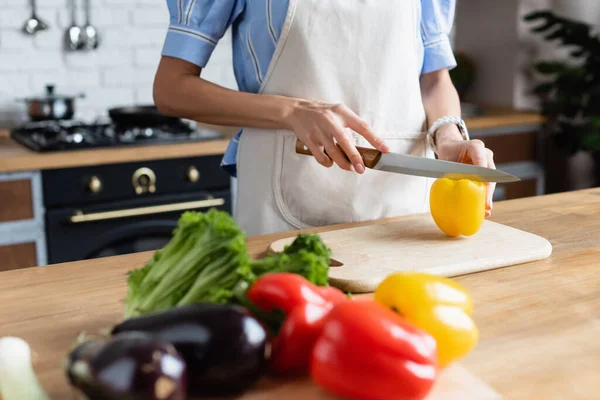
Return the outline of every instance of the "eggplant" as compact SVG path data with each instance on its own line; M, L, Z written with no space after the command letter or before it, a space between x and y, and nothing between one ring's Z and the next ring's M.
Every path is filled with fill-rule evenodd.
M263 326L243 308L238 306L203 303L176 307L168 310L129 319L113 327L112 334L119 334L138 331L150 334L173 345L185 360L188 370L188 394L192 396L229 396L239 394L254 385L267 371L268 361L270 353L270 344L267 333Z
M185 362L172 345L143 333L133 332L114 336L107 341L97 340L90 340L78 345L68 356L66 364L66 374L69 381L84 399L95 400L185 400L187 389L187 371Z

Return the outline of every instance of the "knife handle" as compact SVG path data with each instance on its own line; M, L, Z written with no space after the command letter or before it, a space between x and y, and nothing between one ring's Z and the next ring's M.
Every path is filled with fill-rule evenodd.
M375 149L368 148L356 146L356 148L363 159L366 168L374 168L379 161L381 157L382 153ZM312 153L308 147L303 144L300 140L296 140L296 153L303 155L312 155ZM336 145L342 154L349 162L349 159L340 145L336 143Z

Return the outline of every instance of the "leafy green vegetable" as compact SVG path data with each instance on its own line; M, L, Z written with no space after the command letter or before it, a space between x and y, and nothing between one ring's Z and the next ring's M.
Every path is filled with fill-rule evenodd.
M157 251L143 268L131 271L128 276L128 292L125 302L125 319L192 303L235 303L252 308L245 296L245 288L249 287L259 276L271 272L288 272L300 274L317 285L327 285L331 251L325 245L318 235L300 235L279 254L271 254L260 260L251 260L246 245L246 237L229 214L213 209L205 213L187 212L182 215L170 241L165 247Z
M245 237L230 215L213 209L205 213L186 212L181 217L172 239L163 249L159 250L144 268L130 272L128 281L129 291L126 300L126 318L163 310L171 307L198 302L208 302L225 303L231 297L230 293L238 282L240 273L249 267L250 258L247 251Z
M282 253L269 254L267 257L251 262L251 269L252 275L247 282L254 282L258 276L268 273L277 272L289 272L302 275L311 282L317 285L324 286L328 285L328 276L331 252L318 235L299 234L291 244L285 247ZM280 310L275 310L268 312L262 310L255 306L244 294L249 286L247 283L238 286L235 297L238 304L247 308L258 318L273 335L277 335L285 319L285 314Z
M288 272L300 274L313 283L323 286L328 284L328 275L331 251L325 245L318 235L313 235L301 234L289 245L285 247L283 253L278 253L270 254L266 257L252 262L250 268L252 273L256 277L269 272Z
M330 259L331 255L331 251L325 244L320 237L320 236L312 234L299 234L293 242L289 245L285 247L283 253L288 254L292 254L297 253L303 250L310 252L318 256L325 257Z

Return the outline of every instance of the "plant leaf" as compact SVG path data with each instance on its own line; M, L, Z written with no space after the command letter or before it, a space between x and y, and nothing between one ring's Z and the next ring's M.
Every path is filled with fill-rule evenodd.
M541 97L546 96L553 90L555 86L554 82L548 82L544 83L541 83L534 87L533 92L536 95Z
M548 74L553 74L560 73L564 71L568 68L564 63L558 62L542 61L535 64L535 68L539 73L547 75Z
M534 11L527 14L522 18L526 21L532 21L542 19L547 19L551 20L556 18L553 12L549 10L537 10L539 11Z

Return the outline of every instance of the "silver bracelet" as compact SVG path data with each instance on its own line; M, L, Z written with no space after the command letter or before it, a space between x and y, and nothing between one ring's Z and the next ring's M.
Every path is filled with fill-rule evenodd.
M470 140L467 128L465 123L463 119L459 117L448 116L446 117L442 117L435 121L430 127L427 132L426 136L429 147L437 154L437 147L435 139L435 135L440 126L447 124L452 124L457 125L462 136L465 141Z

